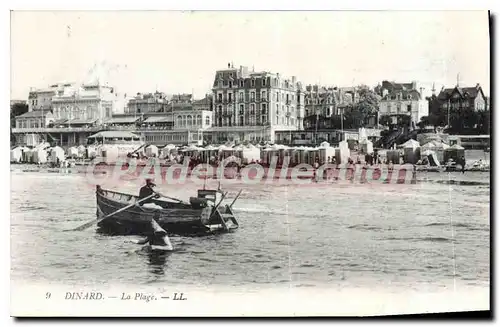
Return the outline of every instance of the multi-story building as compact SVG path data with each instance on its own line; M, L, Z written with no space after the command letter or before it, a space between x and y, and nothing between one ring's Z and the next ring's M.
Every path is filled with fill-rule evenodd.
M54 124L67 125L80 125L101 124L112 115L117 96L114 92L114 88L107 85L101 85L96 83L78 86L74 85L65 88L63 92L58 92L52 99L52 110L55 120Z
M52 110L52 98L60 92L64 92L64 88L72 85L70 84L60 84L56 84L48 86L50 87L39 89L31 88L29 93L28 100L28 111L45 110Z
M305 116L320 115L325 117L329 117L334 114L336 114L336 109L338 102L338 97L337 90L332 87L327 87L315 85L308 85L305 89Z
M382 84L376 87L375 91L381 98L379 102L379 118L385 116L389 116L393 124L396 123L399 115L405 115L410 116L413 127L420 121L421 117L428 115L429 108L427 100L423 98L423 88L417 88L417 82L405 83L400 83L385 81L383 81Z
M168 96L165 93L156 91L155 93L137 93L137 95L129 100L127 106L125 110L125 114L135 113L137 114L148 113L161 112L165 112L169 104Z
M16 117L16 128L12 132L16 138L17 143L35 145L44 140L53 142L59 145L72 145L85 144L86 137L98 130L100 125L112 116L117 96L112 87L95 83L81 85L71 84L54 84L47 89L30 91L28 105L32 110L23 115Z
M141 134L146 142L151 144L158 145L174 144L178 145L187 144L201 144L209 135L204 135L204 131L208 129L212 126L212 113L211 109L212 103L211 95L199 100L193 100L193 94L180 94L178 95L166 96L161 98L166 100L160 111L154 110L145 111L143 110L136 111L137 105L129 106L128 113L120 115L115 115L105 122L107 129L114 130L130 130L135 131Z
M213 128L211 129L213 141L217 143L234 140L265 141L263 140L274 141L275 130L294 130L302 127L303 111L303 103L301 88L295 77L285 78L278 73L249 71L247 67L236 68L228 63L228 68L216 71L213 86L214 116Z
M458 111L465 110L482 111L487 110L487 99L479 83L474 87L461 87L458 85L453 88L445 88L444 86L437 97L441 110L447 112L448 109Z

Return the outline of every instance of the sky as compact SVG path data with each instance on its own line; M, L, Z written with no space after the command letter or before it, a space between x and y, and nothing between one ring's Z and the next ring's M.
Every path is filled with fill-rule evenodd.
M412 11L403 12L371 11L247 12L237 11L231 12L105 11L42 11L38 12L14 11L11 15L11 99L27 99L30 87L40 88L62 81L82 83L100 76L100 80L116 87L118 92L130 95L139 92L194 93L197 98L203 97L211 88L216 70L226 68L228 62L233 62L234 67L247 66L258 71L265 70L296 77L304 84L318 83L330 86L347 86L363 84L374 86L384 80L403 82L417 81L423 86L425 95L430 95L433 82L439 92L442 86L453 87L458 82L463 86L474 86L479 82L485 93L490 95L490 60L488 14L484 11Z

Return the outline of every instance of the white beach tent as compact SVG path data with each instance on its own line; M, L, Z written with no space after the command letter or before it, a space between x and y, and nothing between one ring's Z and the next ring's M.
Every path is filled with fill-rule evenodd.
M61 162L65 160L65 154L64 149L58 146L56 146L50 149L50 153L49 162L53 163L57 163L58 159Z
M330 145L330 143L326 142L322 142L319 147L319 154L320 164L321 162L325 163L329 163L329 158L335 157L336 153L336 152L335 148Z
M405 163L409 163L413 164L417 163L420 158L420 143L415 140L411 139L409 140L403 144L403 158Z
M339 143L339 148L336 149L336 153L335 155L337 164L342 163L347 163L348 159L350 156L350 150L347 141L342 141L340 142Z
M361 153L368 154L374 153L373 152L373 143L369 140L366 137L359 142Z
M78 153L78 157L80 157L81 158L86 156L86 147L84 145L80 145L77 147Z
M157 157L159 153L158 147L154 145L148 145L145 150L145 152L146 156L151 157Z
M77 147L71 147L67 149L67 156L71 158L75 158L79 157L80 153Z
M10 162L13 163L18 163L22 161L23 159L23 154L25 151L29 151L29 148L25 147L17 146L19 147L16 147L10 151Z
M32 154L33 154L32 158L32 162L38 164L43 164L47 162L47 150L44 149L46 148L39 147L32 149Z

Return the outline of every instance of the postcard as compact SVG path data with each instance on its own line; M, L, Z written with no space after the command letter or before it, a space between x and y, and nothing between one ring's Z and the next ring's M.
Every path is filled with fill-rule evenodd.
M490 128L490 14L486 11L18 11L11 11L11 46L10 155L11 315L17 317L256 317L373 316L490 310Z

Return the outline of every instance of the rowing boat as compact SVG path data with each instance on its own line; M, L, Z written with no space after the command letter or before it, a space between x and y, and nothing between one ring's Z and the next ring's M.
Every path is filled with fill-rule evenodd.
M217 202L217 194L221 190L198 190L197 197L191 197L189 203L169 201L161 199L151 200L159 208L151 208L137 204L98 223L99 232L115 235L146 235L151 229L151 221L154 217L161 227L170 234L187 235L200 235L223 231L228 231L238 228L238 224L232 210L232 206L237 198L230 205L222 203L223 199ZM137 201L139 196L103 189L97 184L96 188L97 216L108 215Z

